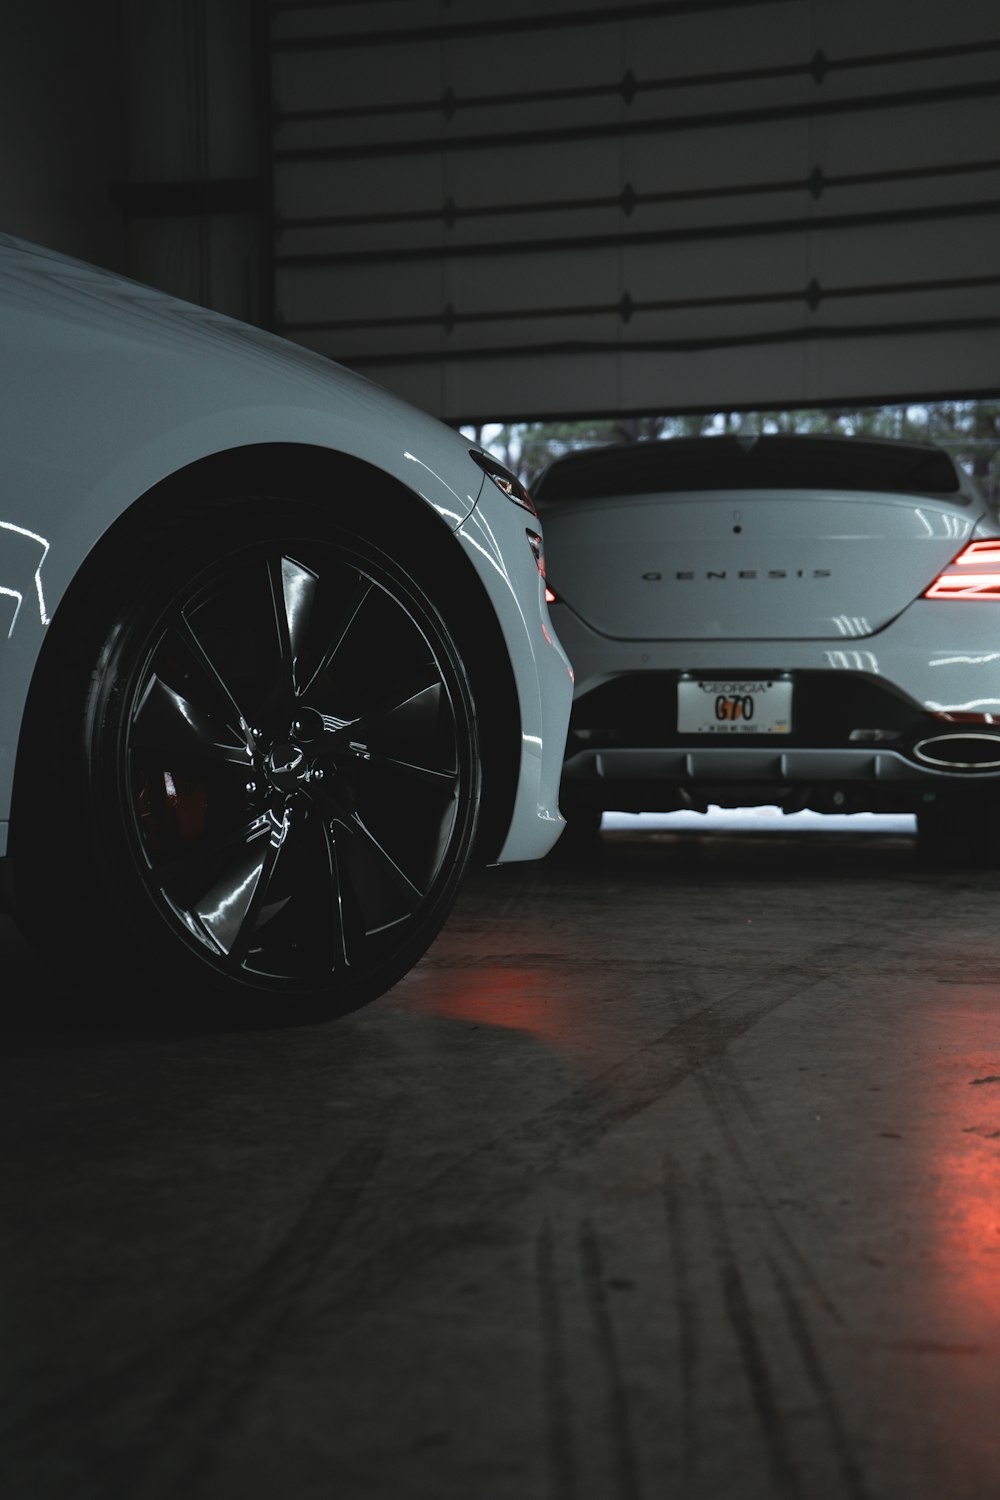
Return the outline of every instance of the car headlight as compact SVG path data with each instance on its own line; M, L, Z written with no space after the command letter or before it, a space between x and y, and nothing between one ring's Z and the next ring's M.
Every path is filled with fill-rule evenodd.
M528 511L537 518L538 513L529 493L523 484L510 470L491 455L478 449L470 449L470 456L473 460L508 498Z

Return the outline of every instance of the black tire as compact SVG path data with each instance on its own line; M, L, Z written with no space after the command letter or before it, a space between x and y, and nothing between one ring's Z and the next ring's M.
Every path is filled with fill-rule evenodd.
M56 617L59 634L32 700L26 749L19 756L13 829L18 920L42 953L57 954L80 994L95 1002L120 989L135 1020L148 1013L298 1020L346 1013L382 994L423 955L450 911L471 852L478 816L480 769L472 694L459 652L438 608L418 582L369 540L331 526L322 510L271 499L228 503L171 515L169 526L120 543Z
M989 821L986 807L962 799L943 797L919 807L916 814L918 858L929 864L959 866L978 866L989 862Z

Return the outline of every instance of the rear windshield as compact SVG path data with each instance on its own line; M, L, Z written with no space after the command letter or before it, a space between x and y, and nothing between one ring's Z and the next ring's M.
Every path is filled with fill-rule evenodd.
M764 436L753 440L731 436L671 439L587 450L556 460L532 486L532 497L541 502L665 492L728 489L829 489L927 495L957 495L961 487L958 472L949 454L932 446L839 437Z

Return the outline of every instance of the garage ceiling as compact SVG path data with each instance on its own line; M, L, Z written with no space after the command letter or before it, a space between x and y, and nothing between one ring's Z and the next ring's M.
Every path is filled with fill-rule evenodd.
M468 421L994 393L1000 388L1000 21L994 0L917 5L911 0L671 0L610 4L603 0L454 0L288 0L271 8L268 47L273 119L275 306L278 331L362 371L448 421Z

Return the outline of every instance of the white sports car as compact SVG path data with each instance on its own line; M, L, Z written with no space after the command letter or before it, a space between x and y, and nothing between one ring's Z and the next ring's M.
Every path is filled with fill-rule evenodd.
M929 851L974 858L995 849L1000 787L1000 525L975 484L944 450L929 445L820 436L724 437L667 440L578 452L553 462L532 491L545 524L547 574L557 631L573 663L577 681L560 801L572 828L592 831L604 809L639 811L777 804L786 811L915 811L919 838Z
M210 1011L219 1006L283 1016L342 1014L383 992L420 958L447 915L467 864L540 858L562 831L557 794L572 692L569 664L547 617L538 517L518 480L456 433L327 360L242 324L14 238L0 237L3 498L0 523L0 876L22 930L90 996L119 991L137 1017L152 996Z

